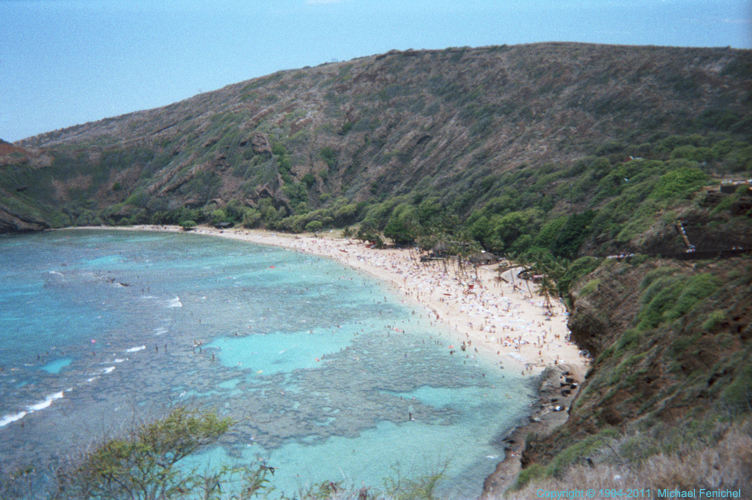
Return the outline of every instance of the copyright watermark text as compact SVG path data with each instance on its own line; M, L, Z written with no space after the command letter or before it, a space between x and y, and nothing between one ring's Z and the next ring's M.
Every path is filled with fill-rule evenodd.
M558 499L601 498L741 498L741 490L719 490L697 489L690 490L666 489L658 489L656 490L635 488L619 489L586 489L580 490L576 489L566 490L548 490L540 488L536 492L537 498Z

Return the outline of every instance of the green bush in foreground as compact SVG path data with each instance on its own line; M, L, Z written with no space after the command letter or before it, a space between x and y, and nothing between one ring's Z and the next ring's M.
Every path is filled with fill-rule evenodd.
M366 486L344 485L340 482L324 481L293 493L292 497L276 490L271 483L275 469L264 464L225 466L204 471L180 463L186 458L218 442L234 423L231 418L220 418L215 412L178 407L163 418L136 426L121 436L106 439L88 451L70 455L64 464L55 469L49 483L41 469L30 466L13 471L0 469L0 498L67 500L169 500L173 499L210 500L244 500L254 498L278 498L282 500L368 499L387 498L394 500L435 499L437 487L449 463L440 463L432 470L404 475L398 463L394 465L392 475L384 479L384 490Z
M222 482L230 471L223 469L207 478L178 468L178 462L200 449L216 442L231 426L232 420L228 418L222 419L212 412L201 412L178 407L163 419L137 427L128 435L122 438L109 439L79 459L60 469L56 475L57 493L54 498L79 499L137 499L150 500L180 498L187 493L192 493L202 490L209 494ZM203 497L214 498L206 493ZM263 480L263 476L257 475L259 480Z

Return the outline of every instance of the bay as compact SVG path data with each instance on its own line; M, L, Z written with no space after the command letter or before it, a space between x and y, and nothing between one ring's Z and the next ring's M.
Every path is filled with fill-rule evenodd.
M523 417L532 399L530 382L466 354L448 355L449 332L431 323L425 311L404 303L381 282L329 260L276 248L198 235L131 231L70 230L0 238L0 391L0 441L5 467L46 462L128 429L134 423L165 415L173 405L185 404L214 409L237 422L218 446L192 460L205 468L227 463L264 463L275 468L274 487L289 494L322 481L342 482L345 486L383 488L383 479L398 473L415 477L444 471L439 490L445 498L472 498L480 494L483 480L503 456L500 437Z

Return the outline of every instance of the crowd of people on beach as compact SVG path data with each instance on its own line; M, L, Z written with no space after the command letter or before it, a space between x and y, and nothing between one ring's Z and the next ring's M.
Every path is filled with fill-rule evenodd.
M442 323L455 333L455 338L447 339L448 352L457 353L454 344L464 343L466 349L459 351L468 357L485 356L502 366L518 366L524 375L537 375L548 365L565 364L584 368L589 362L584 353L570 340L567 325L568 313L563 303L554 301L552 307L536 297L536 284L515 276L513 267L500 275L494 265L473 265L458 262L456 258L439 260L421 259L422 253L416 249L376 249L356 240L323 235L305 236L274 233L250 230L219 230L200 228L196 232L215 235L262 244L270 244L306 253L332 258L346 265L364 271L390 283L397 292L426 310L429 321Z
M419 252L405 249L373 250L351 240L316 238L297 238L288 246L299 251L333 257L346 264L366 271L390 282L399 292L427 309L433 321L441 321L464 337L462 352L466 352L469 345L475 346L469 356L482 352L497 356L497 361L521 365L523 374L537 373L549 364L585 362L577 348L569 339L566 326L567 312L562 304L556 304L550 312L543 300L535 300L533 291L528 284L517 283L512 270L500 277L492 266L460 266L456 260L448 263L433 260L421 261Z

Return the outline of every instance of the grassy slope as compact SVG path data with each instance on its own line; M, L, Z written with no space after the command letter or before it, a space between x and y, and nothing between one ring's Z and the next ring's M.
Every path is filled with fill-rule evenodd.
M536 489L544 482L565 489L569 480L608 488L714 488L744 489L743 497L752 493L751 474L752 458L747 447L752 438L752 373L750 361L752 354L752 261L748 258L683 263L651 259L642 263L609 261L571 291L575 306L570 324L573 336L596 356L581 392L570 410L570 420L548 437L530 437L524 460L527 467L518 480L519 488L534 479ZM615 475L632 478L632 484L610 479Z

